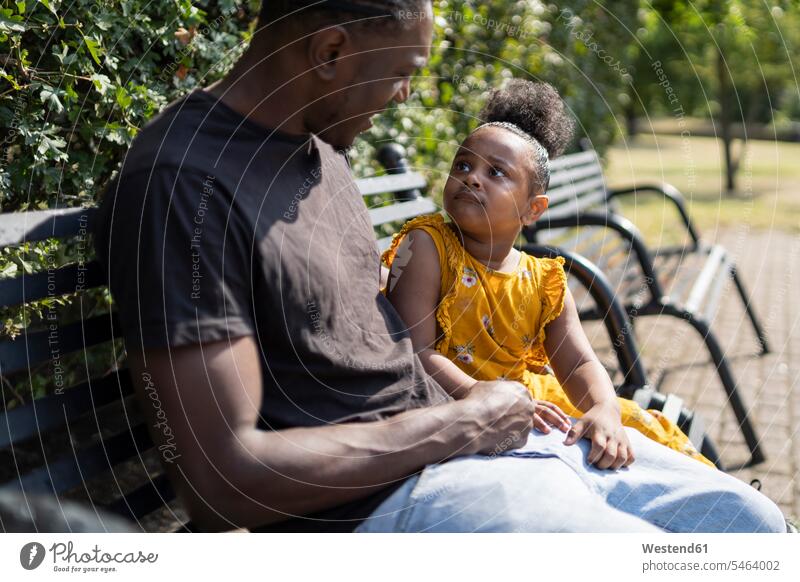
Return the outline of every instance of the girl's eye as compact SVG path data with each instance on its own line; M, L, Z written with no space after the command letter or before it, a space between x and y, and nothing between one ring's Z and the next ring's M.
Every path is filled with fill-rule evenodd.
M455 169L461 171L469 171L470 167L468 163L465 161L457 161L455 164Z
M500 176L504 177L506 176L506 172L501 168L497 167L492 167L490 171L491 175L494 176Z

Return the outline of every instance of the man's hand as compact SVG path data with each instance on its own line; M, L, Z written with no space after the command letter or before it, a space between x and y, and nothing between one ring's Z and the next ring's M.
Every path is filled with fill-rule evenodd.
M464 419L468 427L469 452L489 454L522 447L525 443L532 426L535 412L534 402L526 388L518 382L502 381L487 382L481 381L474 384L465 398L459 402L465 407Z
M600 469L616 469L629 465L635 460L631 446L620 419L619 404L615 401L596 404L577 421L569 432L564 444L568 446L577 442L580 438L585 437L591 440L593 446L586 460Z

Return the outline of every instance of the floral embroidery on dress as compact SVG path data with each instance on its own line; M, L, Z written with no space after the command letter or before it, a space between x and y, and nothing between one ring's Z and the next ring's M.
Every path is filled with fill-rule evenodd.
M457 345L452 348L457 354L456 358L460 361L466 364L472 364L474 361L474 346L468 343L467 344Z
M491 323L491 319L488 315L484 315L483 317L482 315L482 322L484 327L490 336L494 337L494 329Z
M462 283L467 287L473 287L477 282L477 272L469 267L463 267Z
M536 338L531 336L528 334L524 334L521 338L523 345L526 349L530 349L533 348Z

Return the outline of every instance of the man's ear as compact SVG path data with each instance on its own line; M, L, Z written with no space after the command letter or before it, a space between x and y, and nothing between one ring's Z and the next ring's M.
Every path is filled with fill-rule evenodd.
M549 205L549 198L545 195L540 195L530 196L528 210L522 215L522 221L523 225L528 226L530 225L540 218L542 214L546 211Z
M350 35L344 27L338 26L330 26L314 33L310 36L308 46L308 57L312 70L312 74L316 74L322 81L331 81L336 77L337 68L340 64L339 60L343 52L348 48L351 41Z

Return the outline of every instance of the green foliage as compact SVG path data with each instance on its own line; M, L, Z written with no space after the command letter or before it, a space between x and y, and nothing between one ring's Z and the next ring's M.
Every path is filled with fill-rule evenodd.
M29 1L3 2L0 11L0 121L3 148L0 163L0 201L3 211L48 207L93 204L116 169L129 143L147 120L174 99L202 83L206 83L220 76L248 36L258 2L163 0L156 2L120 0Z
M0 5L0 207L4 212L80 205L93 206L115 172L130 142L145 123L171 101L198 86L219 78L243 49L253 29L259 2L191 0L48 0L4 1ZM14 338L25 332L42 327L55 318L60 326L108 310L111 301L107 291L98 290L78 295L48 297L19 308L0 310L3 336ZM61 361L66 372L62 378L46 366L20 378L1 378L12 397L8 405L53 391L62 382L68 385L88 370L104 372L114 365L114 352L106 346L63 357ZM0 251L0 278L48 271L54 267L92 259L87 248L78 249L74 242L46 241Z
M635 86L638 114L672 114L674 109L651 66L656 60L661 63L686 115L712 117L719 114L721 80L728 84L734 121L755 121L764 123L794 115L798 104L797 72L800 67L800 2L793 0L766 2L751 0L722 1L718 0L658 0L643 7L645 25L640 32L641 47L636 64ZM721 53L724 69L724 79L717 69L717 57Z

